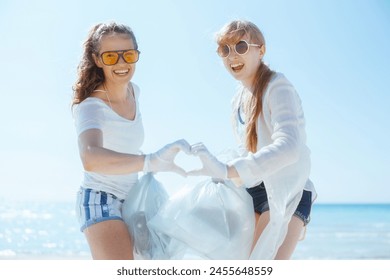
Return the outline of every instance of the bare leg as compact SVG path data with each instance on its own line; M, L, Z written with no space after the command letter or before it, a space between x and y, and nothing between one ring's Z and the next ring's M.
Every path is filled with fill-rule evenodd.
M301 236L302 232L304 228L304 224L302 220L295 216L293 216L290 222L288 227L288 231L285 239L279 249L275 258L277 260L283 260L290 259L292 255Z
M255 220L256 218L255 225L255 229L254 238L251 251L253 251L254 247L255 246L257 241L265 228L269 221L270 216L268 210L260 215L259 213L255 212Z
M89 244L93 259L104 260L128 260L133 259L133 246L130 235L128 231L127 227L123 221L117 220L111 220L99 223L98 223L89 227L84 230L84 233Z
M274 259L282 260L283 259L290 259L301 236L302 231L304 227L303 221L295 216L293 216L290 222L288 227L288 231L285 239L279 249ZM255 228L254 241L252 247L252 251L257 241L264 230L270 219L269 211L267 211L261 214L256 213L256 223Z

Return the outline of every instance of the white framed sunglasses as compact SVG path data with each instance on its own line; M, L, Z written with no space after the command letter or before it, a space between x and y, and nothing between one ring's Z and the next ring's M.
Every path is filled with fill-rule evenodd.
M239 55L244 55L247 53L248 53L250 47L252 46L257 47L261 47L261 45L248 43L248 42L244 40L240 40L240 41L236 43L233 47L234 51ZM220 57L225 58L229 56L230 54L231 49L229 45L225 44L226 45L219 45L217 49L217 52Z

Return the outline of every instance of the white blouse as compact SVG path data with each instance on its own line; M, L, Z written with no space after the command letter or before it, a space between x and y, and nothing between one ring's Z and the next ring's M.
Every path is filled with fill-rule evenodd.
M310 157L310 151L306 144L305 120L300 98L291 83L280 73L276 73L269 83L263 98L263 108L257 122L257 132L258 138L257 151L253 153L241 148L242 156L230 162L237 170L243 183L243 187L250 188L255 186L263 181L266 187L270 209L270 221L260 238L251 256L254 259L273 259L287 232L288 224L301 198L303 189L313 192L313 201L316 197L315 189L309 178L311 164ZM241 101L245 92L238 92L233 101L233 108L235 116L236 132L242 148L245 143L245 117L242 113Z

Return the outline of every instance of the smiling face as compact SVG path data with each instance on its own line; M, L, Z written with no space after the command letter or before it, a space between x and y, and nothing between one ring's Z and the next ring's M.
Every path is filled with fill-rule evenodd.
M113 65L105 65L102 61L101 54L105 52L112 51L126 50L131 49L135 49L134 43L132 39L127 34L123 34L113 33L114 34L105 35L101 38L99 51L98 55L94 54L93 57L97 66L102 69L107 83L113 83L126 84L130 81L134 74L136 66L136 63L129 64L124 61L122 56L120 56L118 62Z
M216 35L216 41L220 49L227 45L229 46L230 52L228 56L222 58L224 65L229 73L236 79L242 82L245 87L252 88L256 74L262 62L262 59L265 53L265 42L263 34L256 25L247 21L236 20L238 21L233 21L225 25ZM248 51L245 53L242 48L242 44L238 48L238 52L243 54L238 54L234 50L236 44L242 40L246 41L249 44L253 44L255 45L250 45ZM221 52L219 52L220 56Z
M241 40L244 40L250 44L256 44L252 42L248 35L245 35L237 40L239 41L232 43L234 44L226 43L229 45L230 51L229 55L223 59L224 65L229 73L236 79L242 82L245 86L250 88L252 86L257 70L260 66L261 60L264 54L264 45L260 46L249 46L247 53L241 55L234 51L235 45L237 43Z

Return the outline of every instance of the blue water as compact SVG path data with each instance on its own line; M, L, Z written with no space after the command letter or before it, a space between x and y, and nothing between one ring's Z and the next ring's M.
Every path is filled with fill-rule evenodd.
M2 204L0 206L0 259L31 258L51 257L56 258L90 258L88 246L82 234L79 229L74 210L74 204L70 203L16 203Z
M347 259L351 260L364 259L390 259L390 204L344 204L340 205L324 204L315 204L312 211L312 219L307 229L305 240L298 243L293 259ZM7 203L3 202L0 206L0 259L54 258L59 259L65 258L70 259L90 258L89 250L83 235L80 233L73 209L73 203Z
M366 259L390 259L390 204L318 204L313 206L312 219L308 226L305 240L299 243L297 249L294 254L294 259L345 259L349 260Z

